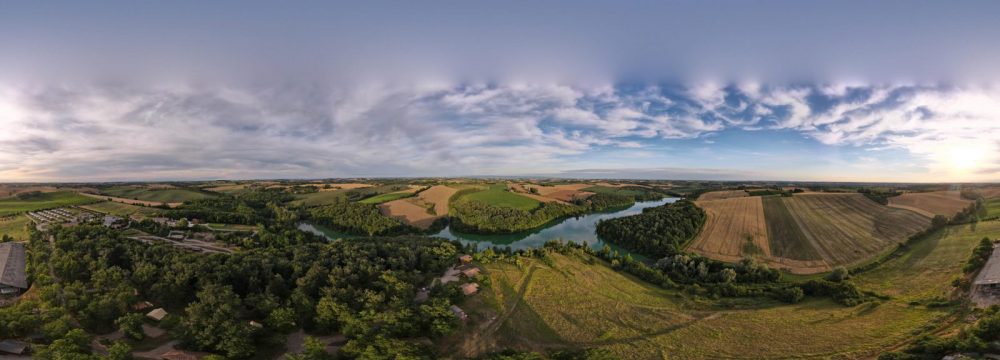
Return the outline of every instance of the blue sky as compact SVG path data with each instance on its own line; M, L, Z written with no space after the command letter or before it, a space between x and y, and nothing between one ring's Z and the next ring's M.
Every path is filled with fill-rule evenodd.
M1000 41L997 2L848 1L584 2L310 2L294 3L243 1L101 2L6 3L0 17L0 181L68 181L413 176L517 175L626 178L851 181L1000 181Z

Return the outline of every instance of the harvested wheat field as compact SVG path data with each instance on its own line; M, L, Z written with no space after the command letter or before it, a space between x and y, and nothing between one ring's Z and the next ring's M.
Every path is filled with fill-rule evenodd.
M705 201L723 199L743 197L749 196L748 192L744 190L724 190L718 191L707 192L698 197L698 201Z
M962 198L959 191L938 191L934 192L912 193L903 194L895 197L889 198L889 206L915 211L930 217L937 215L942 215L950 218L970 205L973 202Z
M20 193L30 192L34 191L45 192L51 192L58 191L57 187L49 186L37 186L15 185L6 185L0 184L0 198L8 197L16 195Z
M735 198L704 201L700 200L695 203L707 212L707 222L697 237L693 241L687 250L721 260L737 261L745 255L755 255L770 256L770 252L763 207L760 197Z
M822 259L833 265L842 265L855 263L885 251L906 240L910 236L927 228L930 224L930 218L914 212L880 205L861 194L845 193L841 194L809 195L797 195L793 197L781 198L805 237ZM772 239L772 248L776 243Z
M699 200L695 203L704 209L708 216L703 229L688 247L689 251L714 259L732 262L752 255L772 267L798 274L808 274L830 271L834 266L855 264L878 255L892 248L912 235L929 227L930 218L911 211L879 205L860 194L851 193L829 194L802 194L791 197L741 197L713 200Z
M354 183L330 183L331 188L327 189L321 189L321 191L327 191L346 190L371 187L373 186L372 184Z
M421 192L414 197L390 201L379 205L380 209L384 215L397 218L412 226L424 229L428 228L439 218L447 215L449 210L448 202L452 195L459 190L443 185L438 185L429 188ZM411 187L412 192L422 187Z
M521 188L525 188L524 193L530 193L530 189L536 189L537 193L543 197L551 199L547 201L557 200L563 202L570 202L577 198L585 198L595 194L591 192L581 191L581 190L592 186L588 184L564 184L548 186L544 186L535 184L526 184ZM540 198L536 198L536 200L545 201Z
M1000 198L1000 187L990 187L988 188L976 189L977 192L987 199Z

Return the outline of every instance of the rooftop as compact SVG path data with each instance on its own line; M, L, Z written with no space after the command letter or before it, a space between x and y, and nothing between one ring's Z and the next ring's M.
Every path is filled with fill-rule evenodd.
M985 285L1000 284L1000 251L998 247L994 247L993 251L987 262L977 276L974 283L976 285Z
M27 284L25 272L25 247L24 243L10 242L0 243L0 286L6 286L27 289Z

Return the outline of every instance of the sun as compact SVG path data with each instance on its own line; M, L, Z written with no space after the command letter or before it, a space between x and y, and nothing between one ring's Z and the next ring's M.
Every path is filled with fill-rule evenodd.
M953 171L965 173L972 171L981 166L986 157L987 151L984 147L969 145L957 145L951 147L947 153L948 162Z

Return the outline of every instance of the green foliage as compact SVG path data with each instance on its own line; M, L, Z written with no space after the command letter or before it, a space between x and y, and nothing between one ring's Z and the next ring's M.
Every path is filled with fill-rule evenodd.
M241 299L233 292L231 287L210 284L197 293L197 301L187 306L185 310L186 316L181 323L179 331L179 338L188 346L194 349L222 353L231 358L243 358L248 357L254 353L252 330L246 321L239 320L241 305Z
M554 220L583 213L585 209L581 207L561 204L556 202L542 203L533 210L527 210L511 207L496 206L482 201L464 200L453 204L452 209L453 218L452 227L459 231L475 233L507 233L528 230L542 226Z
M903 193L892 189L867 188L861 188L856 190L870 199L875 202L884 205L888 205L889 201L889 198L897 196Z
M69 359L76 360L97 359L97 357L92 355L90 351L90 344L92 337L81 329L72 329L61 338L54 341L49 345L43 347L34 354L33 358L47 360L60 360Z
M674 203L646 209L640 214L600 221L597 225L596 233L602 239L647 256L657 258L678 253L683 246L698 233L705 220L705 213L692 202L687 200L681 200Z
M415 196L415 192L395 192L391 193L382 194L367 198L360 201L358 203L367 204L379 204L391 201Z
M327 353L325 349L325 344L319 340L311 336L307 336L304 341L303 352L296 354L291 354L286 357L287 360L331 360L335 358L332 354Z
M143 320L143 316L138 313L130 313L118 318L115 322L115 324L125 337L135 340L142 340L145 336L142 328Z
M241 192L235 194L195 200L187 202L178 209L161 211L162 215L176 219L185 218L202 220L203 222L252 225L279 223L289 224L298 220L298 214L283 209L280 205L293 199L293 196L278 189L258 190Z
M329 205L322 206L309 209L309 218L318 223L336 230L355 234L372 236L377 235L404 234L402 233L416 232L416 230L397 219L383 215L375 205L356 203L341 199L335 201Z
M993 251L993 242L988 237L984 237L974 249L972 254L963 268L964 273L971 273L977 271L985 265Z
M202 191L198 189L176 188L149 188L142 186L115 186L101 189L101 193L109 196L146 201L166 203L177 203L194 200L209 198L213 196L212 193Z
M510 208L525 211L530 211L537 208L542 204L540 201L508 191L506 185L502 184L493 184L488 189L469 193L460 198L459 203L464 202L479 202L491 207L506 208Z
M824 279L833 282L840 282L849 279L850 275L847 269L842 266L835 267L831 272L824 277Z

